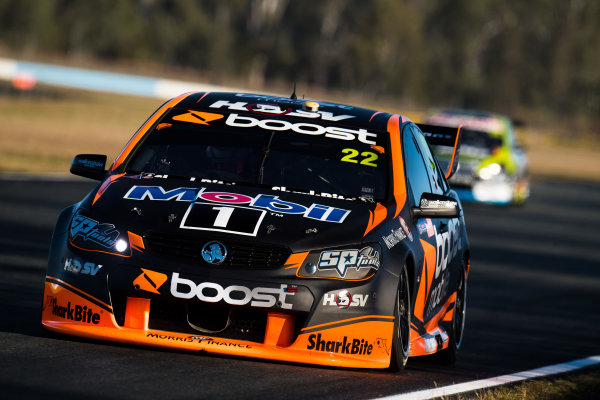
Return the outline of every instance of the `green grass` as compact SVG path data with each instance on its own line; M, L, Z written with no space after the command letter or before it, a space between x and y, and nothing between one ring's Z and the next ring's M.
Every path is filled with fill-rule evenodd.
M461 400L594 400L600 398L600 367L592 367L584 370L563 375L550 379L543 379L527 381L521 383L484 390L478 391L464 395L460 395L448 397L444 397L444 399Z
M42 88L36 93L18 94L0 86L0 120L2 124L2 133L0 137L0 171L37 172L67 172L74 155L80 153L96 153L107 154L111 160L116 157L126 142L155 109L162 104L162 100L75 91L71 91Z
M162 104L163 100L44 87L39 87L32 93L14 93L6 83L0 85L0 119L2 126L0 137L0 172L68 172L73 155L81 153L93 153L106 154L111 162L140 125ZM560 139L555 135L535 126L520 131L527 148L532 175L584 179L600 181L600 140L590 135L580 135L579 139L570 143ZM423 113L419 110L404 110L389 101L378 103L354 93L341 98L326 92L314 92L314 97L330 101L345 102L393 112L400 112L417 121Z

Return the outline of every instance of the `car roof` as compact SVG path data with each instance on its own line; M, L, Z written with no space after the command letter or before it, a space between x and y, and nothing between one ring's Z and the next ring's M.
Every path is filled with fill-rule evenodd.
M331 117L324 122L369 129L387 130L387 121L393 114L361 107L354 106L338 103L306 99L294 99L280 96L229 92L197 92L189 95L175 106L192 110L206 110L217 101L223 101L233 104L238 103L240 110L250 111L252 107L263 105L277 105L281 110L281 114L275 113L264 113L265 116L277 117L279 115L283 116L289 112L300 110L308 103L317 103L319 113L328 113ZM353 118L339 118L343 115Z
M427 123L453 127L461 125L466 129L477 130L495 134L504 134L510 132L511 121L509 118L501 114L493 112L467 109L441 109L429 114L426 119Z

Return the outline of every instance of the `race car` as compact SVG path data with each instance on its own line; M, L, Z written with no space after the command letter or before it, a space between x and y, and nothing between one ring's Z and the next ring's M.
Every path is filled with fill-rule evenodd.
M525 152L516 140L512 121L508 117L495 113L458 109L448 109L431 113L426 119L424 123L453 127L462 126L462 142L457 173L448 181L463 201L471 201L502 205L515 204L521 204L525 202L529 195L528 162ZM441 163L452 155L448 151L442 148L433 148Z
M106 171L107 155L85 154L74 156L71 173L101 181L84 199L60 212L51 243L42 310L42 324L48 330L80 337L201 352L340 367L403 369L409 357L440 353L439 361L453 362L463 337L470 254L461 204L445 179L456 170L457 162L442 170L431 152L427 141L459 151L460 130L445 128L424 136L417 125L403 116L338 104L252 94L203 92L182 95L165 103L141 127Z

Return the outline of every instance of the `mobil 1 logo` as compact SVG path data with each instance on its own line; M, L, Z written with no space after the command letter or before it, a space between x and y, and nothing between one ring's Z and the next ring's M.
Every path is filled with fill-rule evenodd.
M187 229L214 231L250 236L256 236L261 223L267 211L247 207L227 205L204 202L198 202L192 204L188 209L182 221L180 228Z

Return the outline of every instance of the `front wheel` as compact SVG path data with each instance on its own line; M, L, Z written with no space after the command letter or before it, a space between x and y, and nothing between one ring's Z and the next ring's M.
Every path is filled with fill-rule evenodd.
M411 316L410 289L407 270L405 265L400 276L397 294L395 302L395 308L394 313L395 319L393 337L392 352L390 368L395 371L403 370L407 362L410 351L410 332Z

